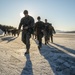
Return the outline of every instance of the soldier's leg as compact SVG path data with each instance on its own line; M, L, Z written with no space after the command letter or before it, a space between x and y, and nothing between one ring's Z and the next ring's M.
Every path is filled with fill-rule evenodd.
M38 48L40 51L41 46L42 46L40 34L39 36L38 34L37 39L39 43L38 44Z
M49 35L49 37L48 41L51 42L51 35Z
M23 30L22 35L22 41L25 45L26 43L26 34Z
M47 43L51 42L50 41L50 35L48 33L47 39Z
M45 36L45 46L47 43L47 36Z
M45 42L46 45L46 35L44 38Z
M49 33L47 31L45 34L45 43L46 45L49 41Z
M26 53L29 53L30 45L30 39L31 35L32 34L28 33L26 35L26 49L27 49Z
M44 32L44 36L45 46L46 44L46 32Z
M40 33L39 40L39 46L42 47L42 35Z
M34 33L34 39L38 38L37 37L37 35L35 31Z
M53 35L51 35L51 41L53 44Z

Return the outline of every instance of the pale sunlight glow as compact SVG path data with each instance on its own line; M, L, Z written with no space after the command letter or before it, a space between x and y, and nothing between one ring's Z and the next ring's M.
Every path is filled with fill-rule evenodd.
M24 16L23 12L20 12L20 17L23 18Z

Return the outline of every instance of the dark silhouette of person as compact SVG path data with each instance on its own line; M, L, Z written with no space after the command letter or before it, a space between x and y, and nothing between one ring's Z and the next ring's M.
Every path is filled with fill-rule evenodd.
M45 38L44 36L45 40L45 46L49 41L49 36L50 38L49 30L50 32L49 26L50 28L50 23L47 22L47 19L45 19L45 25L44 34Z
M53 26L52 27L52 23L49 23L49 42L51 39L51 43L53 43L53 34L57 33L56 32Z
M45 44L49 43L50 39L53 44L53 32L55 34L56 33L54 27L53 28L52 23L48 23L46 18L45 21Z
M44 27L44 22L42 22L40 16L38 16L37 19L38 20L35 24L35 28L37 39L39 43L38 49L39 47L39 50L42 46L42 40L44 28L45 26Z
M30 44L30 38L33 31L34 19L33 17L28 15L28 11L27 10L23 10L25 11L23 12L25 16L25 17L22 18L19 25L18 30L19 30L18 33L20 33L21 27L23 27L22 34L22 42L26 45L26 49L27 49L25 53L25 54L29 54Z
M18 31L18 29L16 28L13 28L11 31L13 37L13 35L16 36L17 34L17 38L19 36Z

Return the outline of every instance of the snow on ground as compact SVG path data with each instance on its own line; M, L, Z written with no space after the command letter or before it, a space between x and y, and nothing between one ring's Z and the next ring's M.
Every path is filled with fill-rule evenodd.
M31 38L30 40L31 42L30 54L24 55L26 54L24 54L26 50L25 46L22 42L21 40L21 36L17 37L8 36L4 36L0 35L0 75L75 75L75 34L55 34L54 37L54 43L50 43L47 45L44 44L44 38L43 40L43 44L41 50L38 50L37 45L38 44L37 40Z

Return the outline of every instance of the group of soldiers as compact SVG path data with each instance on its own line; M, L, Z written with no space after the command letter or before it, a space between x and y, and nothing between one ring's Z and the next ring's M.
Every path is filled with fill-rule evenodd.
M0 29L4 32L4 36L8 35L17 36L18 36L18 29L14 27L5 25L1 25L0 23Z
M52 24L47 22L47 19L45 19L45 22L41 21L41 17L39 16L38 15L37 20L38 20L35 24L34 19L32 16L28 15L28 11L27 10L23 10L25 11L23 12L25 16L25 17L22 18L19 25L18 30L18 35L20 33L21 27L23 28L22 31L22 41L26 46L26 50L25 54L29 54L30 44L31 33L32 34L36 36L34 37L38 40L39 44L38 45L39 51L42 46L42 39L44 35L45 41L45 46L50 40L50 36L51 38L51 42L53 42L53 33L56 33L53 26L52 25Z
M38 21L35 23L34 30L35 33L38 41L39 41L39 45L38 48L40 49L42 46L42 41L43 35L45 40L45 45L49 43L50 42L50 38L52 43L53 43L53 33L56 33L54 28L51 23L48 23L46 18L45 20L45 24L42 20L41 22L41 17L39 15L37 18Z

